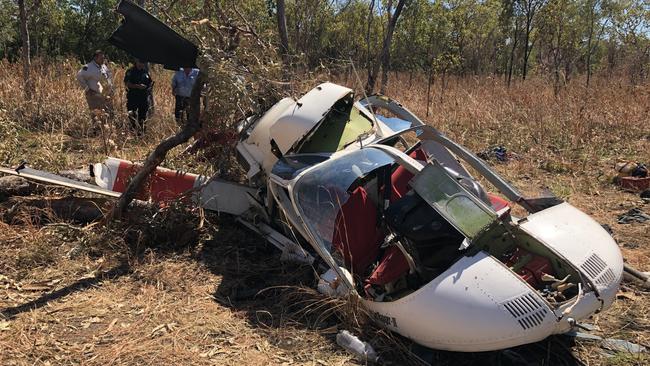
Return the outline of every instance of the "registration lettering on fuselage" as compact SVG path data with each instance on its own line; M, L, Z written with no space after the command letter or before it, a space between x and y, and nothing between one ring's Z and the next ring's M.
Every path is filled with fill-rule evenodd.
M372 317L376 320L388 326L392 327L397 328L396 318L394 317L389 316L376 312L371 312L371 317Z

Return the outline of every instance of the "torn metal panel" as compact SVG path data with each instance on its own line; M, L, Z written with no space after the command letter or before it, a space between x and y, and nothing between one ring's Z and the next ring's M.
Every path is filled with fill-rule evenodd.
M201 182L205 179L203 177L199 180L200 188L194 194L194 200L198 201L199 205L205 209L239 216L251 209L250 197L256 197L256 190L250 187L220 179L215 179L209 180L204 184Z
M570 337L574 337L578 339L589 341L595 341L600 342L601 347L610 350L619 352L638 353L647 353L648 351L645 346L624 340L618 339L608 338L604 338L600 336L582 332L578 332L573 331L564 334Z
M320 85L296 101L294 105L284 111L270 127L270 137L275 141L282 155L287 153L295 146L301 143L304 137L315 127L320 123L335 103L342 99L352 92L352 90L332 83L325 83Z
M216 178L212 179L199 175L159 167L148 177L140 191L136 194L136 198L141 200L159 202L181 199L197 204L206 209L236 215L242 215L251 208L249 196L255 197L257 192L254 188ZM130 161L109 157L102 163L94 164L95 179L98 185L116 192L124 192L130 180L139 170L140 166Z
M121 193L87 183L74 180L50 173L34 169L27 167L20 169L0 168L1 173L9 174L22 177L24 178L42 183L57 185L99 194L112 197L117 197L121 196Z
M124 17L121 24L111 35L108 40L113 45L127 52L138 59L150 62L162 64L167 69L176 71L180 68L190 67L195 69L198 52L198 47L180 35L168 26L140 7L129 1L122 0L118 5L116 11Z

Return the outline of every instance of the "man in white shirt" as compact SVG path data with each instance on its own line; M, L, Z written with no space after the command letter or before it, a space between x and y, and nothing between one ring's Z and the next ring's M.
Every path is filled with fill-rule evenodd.
M100 50L96 50L92 61L82 67L77 74L77 79L84 92L91 114L96 114L96 111L112 114L112 105L110 97L113 91L112 76L111 72L104 63L104 53Z
M187 119L189 100L193 86L197 78L199 70L191 68L184 68L176 72L173 77L171 85L173 94L175 97L175 118L178 124L182 124L183 116Z

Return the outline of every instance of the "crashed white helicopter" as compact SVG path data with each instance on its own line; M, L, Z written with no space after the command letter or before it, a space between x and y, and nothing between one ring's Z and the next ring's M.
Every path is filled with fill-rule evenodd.
M283 251L283 257L311 263L316 257L329 268L319 286L325 293L356 296L380 324L427 347L457 351L483 351L500 349L538 341L550 335L566 332L578 321L611 306L623 275L623 259L616 243L598 223L568 203L553 199L527 199L490 169L482 160L432 127L426 125L399 103L378 95L355 102L352 89L330 83L321 84L298 100L284 98L259 118L242 121L236 149L250 185L243 185L159 168L147 187L151 198L161 201L198 186L193 197L205 208L239 216L239 222L262 235ZM97 187L26 168L18 171L17 175L117 196L136 167L130 162L112 158L93 167ZM459 161L469 166L507 198L486 191ZM511 205L520 205L529 215L520 217L511 214Z
M616 242L596 221L569 204L552 197L530 199L523 196L479 158L421 120L397 102L380 95L355 101L352 89L325 82L298 99L284 98L261 116L241 121L236 149L239 161L246 174L248 185L158 168L148 184L146 199L164 200L193 189L192 196L201 207L237 216L240 222L282 250L283 257L309 263L318 262L324 270L318 289L333 296L356 296L378 323L422 345L437 349L468 352L496 350L534 342L569 330L582 320L611 306L623 277L624 263ZM0 170L2 172L118 197L137 166L130 162L111 158L93 167L97 186L79 182L29 168ZM493 185L493 192L487 192L478 179ZM514 215L514 205L520 206L522 215Z

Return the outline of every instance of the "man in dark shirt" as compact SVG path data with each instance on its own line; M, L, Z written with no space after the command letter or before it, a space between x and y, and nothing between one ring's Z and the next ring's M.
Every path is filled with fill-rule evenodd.
M148 97L152 83L146 63L141 60L136 59L134 66L127 70L124 79L127 90L127 107L131 128L136 131L138 135L142 135L145 130L145 121L147 116L147 112L149 108L149 99Z

